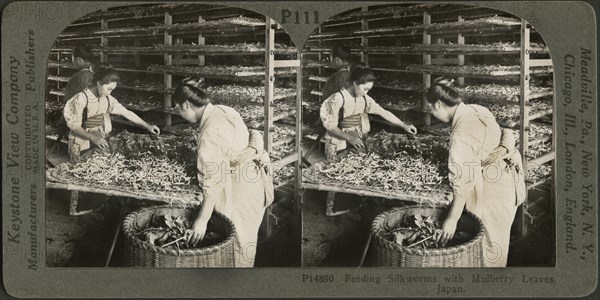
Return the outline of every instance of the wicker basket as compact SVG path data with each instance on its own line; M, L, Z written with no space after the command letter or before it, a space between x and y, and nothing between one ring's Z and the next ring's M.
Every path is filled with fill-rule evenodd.
M235 267L234 251L235 245L235 228L232 222L226 217L220 213L214 212L211 218L215 231L220 234L227 237L225 240L215 245L203 248L187 249L178 250L159 247L144 241L133 235L140 229L147 227L153 215L163 215L168 214L174 216L184 215L187 219L192 219L196 217L199 209L189 208L182 208L166 206L155 206L141 209L131 213L126 217L123 223L123 230L126 237L125 242L125 266L138 267L186 268L206 268Z
M461 217L462 230L474 237L466 243L452 247L434 249L412 248L401 246L383 237L386 232L385 228L398 228L403 222L404 218L418 213L425 217L430 216L435 220L442 220L446 217L448 210L446 207L431 208L431 207L408 206L395 208L380 214L374 220L372 224L373 244L376 265L384 267L483 267L483 262L482 249L483 225L480 219L471 213L465 212Z

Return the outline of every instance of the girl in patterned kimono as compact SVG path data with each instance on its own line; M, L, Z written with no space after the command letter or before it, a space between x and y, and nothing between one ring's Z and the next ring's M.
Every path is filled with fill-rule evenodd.
M206 232L208 222L214 209L231 219L236 229L235 267L253 267L256 253L258 232L265 210L273 201L273 186L269 154L265 151L262 134L255 130L249 131L238 112L227 106L211 104L206 94L198 87L199 81L185 79L177 89L173 98L177 108L183 118L196 125L198 179L201 184L203 193L202 203L197 217L192 224L192 234L188 236L188 242L194 245L201 241Z
M323 140L325 145L325 153L328 160L334 160L339 151L348 149L347 144L351 145L354 149L360 150L365 148L364 141L370 129L369 114L379 115L384 119L394 125L402 128L409 133L414 135L418 132L413 125L406 124L390 112L382 108L374 99L367 95L368 91L373 87L376 78L372 70L363 63L352 64L350 72L350 81L346 87L336 92L324 101L320 109L320 117L327 132ZM364 199L351 198L336 202L334 192L327 193L326 215L333 216L346 213L361 205Z
M511 130L501 129L491 112L482 106L473 104L464 104L456 91L449 86L450 82L441 79L428 90L427 99L430 105L432 115L444 123L451 122L452 130L449 151L449 181L453 191L453 200L447 217L444 221L441 229L435 232L434 237L442 246L452 239L455 233L458 221L464 208L481 218L484 226L483 253L483 267L505 267L507 263L511 227L518 206L524 201L526 191L520 153L515 147L515 139Z
M417 133L416 128L412 125L406 124L390 112L382 108L374 99L367 95L368 91L373 87L376 78L372 70L363 64L354 64L351 70L350 79L351 85L333 94L322 103L320 110L320 116L327 133L324 139L325 145L325 152L328 160L333 159L339 151L346 149L348 143L356 149L364 148L364 139L370 130L370 125L368 114L373 114L378 115L387 121L402 128L406 131L413 135Z
M110 93L116 88L119 77L117 73L113 68L105 66L98 66L93 75L91 85L68 100L63 111L64 117L70 130L69 137L69 156L72 161L80 160L80 156L84 150L89 154L95 152L104 152L109 151L109 145L106 139L112 128L110 114L115 114L120 115L132 122L146 129L150 132L158 135L160 131L156 125L151 125L147 123L138 116L121 105Z

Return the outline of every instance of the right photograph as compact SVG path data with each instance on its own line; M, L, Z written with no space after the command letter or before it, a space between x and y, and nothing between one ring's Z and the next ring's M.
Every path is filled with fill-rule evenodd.
M301 58L303 74L302 205L302 267L405 267L410 268L471 267L555 267L555 126L552 59L550 49L529 21L505 12L482 7L441 3L413 3L379 6L363 6L331 17L312 33L302 51Z

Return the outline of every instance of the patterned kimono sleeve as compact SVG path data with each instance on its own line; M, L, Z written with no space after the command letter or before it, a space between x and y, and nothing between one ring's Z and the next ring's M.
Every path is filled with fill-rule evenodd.
M71 98L67 101L63 110L63 113L67 126L71 129L82 127L83 117L83 111L85 107L86 103L83 92L77 94Z
M339 113L340 109L343 104L341 97L336 97L340 93L336 93L325 100L321 106L320 111L320 117L322 122L325 129L330 130L334 129L334 128L338 127L339 117Z

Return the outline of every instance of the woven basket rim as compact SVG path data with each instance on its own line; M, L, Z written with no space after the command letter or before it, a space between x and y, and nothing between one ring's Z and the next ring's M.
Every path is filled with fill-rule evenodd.
M373 220L371 229L378 241L388 247L406 253L416 255L438 256L452 254L460 252L465 249L473 247L483 238L484 232L483 223L479 217L466 210L462 211L465 213L479 224L479 229L476 235L466 243L450 247L423 249L421 248L417 249L399 245L384 238L380 234L383 230L379 228L382 223L390 214L400 211L412 209L448 209L448 206L444 205L445 206L430 207L426 206L412 205L413 206L396 207L382 213L381 213Z
M156 211L162 209L180 209L184 210L191 209L195 209L198 207L188 207L184 208L166 205L162 205L160 206L155 206L142 208L127 215L123 222L123 231L127 238L134 246L157 253L176 256L191 256L204 255L216 252L229 244L234 242L236 231L235 227L232 221L223 214L215 210L212 212L223 219L231 229L229 236L224 240L214 245L207 247L201 248L185 249L179 250L163 248L142 240L134 235L132 223L140 214Z

